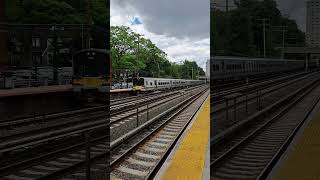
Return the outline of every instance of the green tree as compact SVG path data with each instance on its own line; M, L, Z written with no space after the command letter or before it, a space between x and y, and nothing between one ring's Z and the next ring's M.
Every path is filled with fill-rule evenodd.
M217 10L211 12L211 37L213 37L211 41L213 49L212 52L216 55L225 55L248 56L262 56L264 43L263 32L263 28L261 19L265 18L269 19L266 24L266 48L267 56L272 57L280 57L281 53L277 48L282 42L282 33L278 31L275 31L275 28L281 26L288 26L285 40L286 44L289 43L289 39L294 39L293 44L297 44L304 45L305 37L304 33L298 29L296 22L285 17L283 17L280 11L277 7L277 4L275 0L237 0L235 3L238 7L229 11L229 31L226 30L226 15L225 11ZM225 32L231 32L228 34Z
M116 72L115 76L120 77L120 73L126 72L128 70L135 72L139 72L141 76L153 77L176 78L181 78L192 79L192 70L194 70L194 78L198 77L198 68L200 75L204 74L203 70L197 66L196 62L187 61L187 63L180 65L173 63L169 61L165 52L160 49L148 39L132 31L129 27L123 26L111 26L111 48L112 68L114 72ZM186 68L189 68L189 71L186 71Z
M22 0L16 1L10 0L6 0L6 12L8 21L12 23L22 23L29 24L33 23L38 24L54 24L52 23L61 24L78 24L83 23L84 19L84 0ZM106 0L91 0L92 4L92 18L95 25L103 26L107 25L109 11L106 4Z

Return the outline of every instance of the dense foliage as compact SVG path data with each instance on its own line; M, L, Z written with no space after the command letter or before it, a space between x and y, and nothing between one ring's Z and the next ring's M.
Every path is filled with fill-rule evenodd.
M118 72L120 73L127 70L139 73L140 76L155 77L176 78L180 78L189 79L198 77L198 70L200 76L204 76L204 71L193 61L185 60L182 65L170 62L169 61L165 52L160 49L148 39L132 31L129 27L123 26L111 26L111 42L112 68L114 72Z
M211 46L212 44L214 54L219 55L230 55L253 56L263 56L263 27L261 19L265 18L269 19L266 23L266 55L269 57L280 56L282 44L282 28L278 26L286 26L285 39L285 46L296 46L303 45L305 41L305 35L298 27L295 21L283 16L278 8L275 0L239 0L234 2L237 7L229 11L228 16L226 16L226 11L219 9L214 9L211 13Z
M111 27L111 42L112 68L114 73L123 74L124 71L137 72L142 76L191 79L192 77L196 78L198 75L198 70L200 76L204 75L204 71L194 62L186 59L182 65L169 62L165 53L149 40L143 37L124 26L119 27ZM6 0L6 9L7 19L9 23L42 24L78 24L85 23L86 17L86 5L88 1L91 1L91 16L94 24L105 27L108 23L109 10L106 5L106 0Z
M6 0L6 10L7 18L9 22L18 23L22 23L31 24L29 23L38 24L54 24L52 23L61 24L78 24L82 23L84 19L85 9L86 0ZM91 0L92 5L91 6L93 24L103 26L107 24L109 11L106 4L106 0Z

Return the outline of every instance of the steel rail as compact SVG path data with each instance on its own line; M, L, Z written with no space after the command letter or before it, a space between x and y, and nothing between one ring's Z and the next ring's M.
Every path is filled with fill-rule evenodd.
M282 82L278 83L271 87L263 87L260 89L259 90L261 91L267 89L267 91L261 93L260 95L261 97L272 93L282 88L284 88L287 86L292 85L292 83L294 83L310 77L316 75L316 73L314 74L309 74L305 76L301 77L297 79L293 79L292 81L287 82ZM249 97L247 100L248 102L257 98L259 96L255 94L255 91L257 90L253 90L247 94L249 96L250 94L254 94L253 97ZM221 108L217 108L211 112L209 113L212 115L216 113L218 113L227 109L225 106ZM239 101L238 100L236 104L237 106L247 101L244 99L243 99ZM228 106L228 108L233 108L234 106L235 105L231 102ZM236 98L245 97L245 94L242 94Z
M243 120L236 124L232 126L222 133L221 133L210 139L210 145L211 147L227 139L235 133L244 127L251 122L255 121L256 119L261 118L288 102L300 93L307 89L312 85L314 85L312 83L316 82L316 80L312 82L299 89L294 92L291 93L285 97L267 107L261 111L258 112L248 117L247 119Z
M120 163L126 157L130 154L136 149L147 141L147 140L161 129L184 110L205 93L207 92L207 89L203 89L202 91L192 97L191 97L177 105L177 106L173 107L167 111L164 115L165 117L169 113L173 113L163 122L150 132L123 153L118 157L111 162L111 169L112 169ZM156 173L166 158L170 153L173 148L193 118L201 106L199 106L196 111L192 114L191 118L187 120L187 122L177 135L174 140L166 151L166 152L161 158L150 172L147 177L146 179L150 179L154 177ZM113 143L111 146L111 150L116 148L121 143ZM134 137L134 134L126 138L127 139ZM151 123L147 124L151 126ZM125 143L125 140L121 141ZM145 126L144 128L148 127L149 126Z
M304 99L304 97L311 93L315 88L319 86L319 79L317 79L302 88L291 94L295 96L293 97L289 97L290 95L285 98L297 98L290 102L284 107L285 108L281 110L261 125L257 127L254 131L250 133L229 149L218 158L213 161L210 162L210 167L212 168L218 166L223 163L225 159L234 153L240 146L244 145L249 142L254 139L254 137L267 128L270 124L274 123L278 119L283 116L290 110L298 103L302 100ZM284 151L290 141L302 125L308 116L320 99L320 96L318 96L317 99L310 109L308 109L307 114L308 115L305 115L303 120L299 120L299 124L295 126L294 130L290 129L288 130L290 134L289 137L286 138L285 142L278 142L282 144L280 148L273 156L271 160L268 160L268 163L259 174L258 178L263 179L271 169L274 164L279 158Z
M24 167L28 165L28 164L32 164L43 161L55 156L55 155L64 153L68 151L74 150L74 149L83 147L86 144L83 142L66 147L64 147L60 149L47 153L41 155L37 157L35 157L28 159L23 160L19 162L16 162L12 164L1 167L0 168L0 173L2 173L2 174L9 171L13 169L19 169L20 167ZM102 137L92 139L91 142L93 143L107 139L108 139L109 135L103 135L105 136L100 136Z

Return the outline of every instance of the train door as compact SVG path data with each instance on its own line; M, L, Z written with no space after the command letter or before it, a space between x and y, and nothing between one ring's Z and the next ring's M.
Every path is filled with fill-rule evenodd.
M155 87L158 88L158 83L156 79L154 82L155 83Z

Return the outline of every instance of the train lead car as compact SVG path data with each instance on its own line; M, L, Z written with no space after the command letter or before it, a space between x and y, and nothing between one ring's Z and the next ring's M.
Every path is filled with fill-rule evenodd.
M142 77L138 77L133 80L133 91L150 91L164 89L171 89L184 87L197 85L204 84L205 84L205 80L197 80L177 79L170 79L160 78Z
M298 71L304 69L305 65L303 60L278 59L262 58L252 58L236 57L218 56L214 56L211 61L211 80L234 80L238 78L242 78L248 76L254 75L269 74L282 72L293 71Z
M74 93L79 97L98 97L96 96L103 97L107 97L110 90L111 80L111 70L110 55L108 51L104 49L85 49L75 53L73 56L73 79L72 84Z

